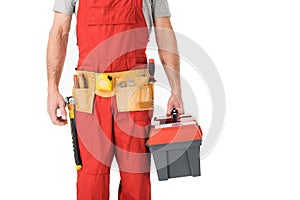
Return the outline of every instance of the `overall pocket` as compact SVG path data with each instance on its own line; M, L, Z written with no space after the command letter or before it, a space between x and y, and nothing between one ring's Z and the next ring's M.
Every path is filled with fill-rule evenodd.
M124 0L126 1L118 0L88 0L88 7L91 8L99 7L110 8L132 8L137 6L137 4L136 0Z
M94 49L95 55L95 61L98 66L107 65L106 61L114 60L122 56L127 58L132 57L136 57L136 40L137 36L135 31L137 20L136 12L136 8L132 7L94 7L90 9L87 17L88 27L88 43L91 49ZM103 71L106 69L104 67Z

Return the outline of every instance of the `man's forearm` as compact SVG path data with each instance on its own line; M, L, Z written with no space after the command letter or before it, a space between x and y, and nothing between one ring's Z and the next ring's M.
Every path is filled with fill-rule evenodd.
M180 75L180 61L179 56L175 53L171 53L164 50L159 50L159 55L161 60L164 67L165 72L168 78L170 84L171 90L172 93L178 96L181 96L181 92Z
M168 24L162 26L162 28L160 27L156 27L156 40L157 42L159 55L170 84L172 93L180 97L181 97L180 73L180 59L178 53L177 43L175 35L173 30L170 24L166 23Z
M59 90L58 89L59 82L61 75L65 59L68 40L68 33L63 33L61 30L57 29L52 29L49 36L49 39L47 51L47 68L48 86L48 90L55 91Z
M52 91L58 91L58 87L65 60L68 38L72 16L70 15L56 12L52 28L50 32L47 51L47 65L48 87L48 91L54 92Z

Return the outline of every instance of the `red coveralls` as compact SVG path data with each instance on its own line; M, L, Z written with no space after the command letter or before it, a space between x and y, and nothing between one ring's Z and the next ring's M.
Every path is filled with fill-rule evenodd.
M119 200L151 200L150 181L150 164L148 152L145 144L152 115L152 111L117 112L115 96L107 98L96 96L94 103L94 110L92 114L76 111L76 121L79 140L79 144L83 168L78 172L77 187L77 200L105 200L109 199L109 183L110 165L115 154L119 166L121 179L119 189ZM96 72L115 72L129 70L137 67L142 68L146 68L147 58L145 52L149 37L145 19L142 10L142 0L80 0L77 17L77 32L79 52L79 60L77 68L81 70L86 70ZM108 42L103 46L104 41L125 31L138 29L136 28L142 28L137 31L132 31L128 34L122 35L112 42Z

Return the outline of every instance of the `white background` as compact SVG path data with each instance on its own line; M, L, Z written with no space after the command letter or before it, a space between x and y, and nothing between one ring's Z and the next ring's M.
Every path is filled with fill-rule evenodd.
M203 199L207 200L230 199L234 200L273 199L299 199L300 169L299 155L300 149L299 141L300 137L299 119L300 111L299 79L300 55L300 24L299 0L255 0L249 1L233 0L223 1L219 0L201 1L188 0L182 1L170 0L174 30L188 36L202 46L215 63L225 86L227 111L225 124L221 139L212 153L202 161L202 177L175 179L158 183L156 174L152 172L153 200L177 199ZM54 1L43 1L39 0L25 1L16 0L1 2L0 23L1 31L0 35L1 65L0 89L1 93L0 104L1 126L0 137L0 199L7 200L31 199L38 200L75 200L75 171L73 167L73 158L69 127L56 127L52 125L46 112L46 102L47 90L45 56L47 40L53 17L52 9ZM70 66L64 72L61 89L65 96L71 80L69 76L73 70ZM111 180L111 199L117 199L118 174L114 169ZM209 109L200 114L206 131L211 115ZM76 51L74 43L68 52Z

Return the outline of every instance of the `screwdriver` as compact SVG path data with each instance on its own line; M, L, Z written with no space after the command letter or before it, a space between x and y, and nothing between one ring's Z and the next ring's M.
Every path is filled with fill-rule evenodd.
M80 86L79 87L78 76L76 75L73 76L74 86L75 88L79 88Z
M155 81L154 75L155 71L155 66L154 59L149 59L149 72L150 76L149 77L149 81L150 83L154 83Z

